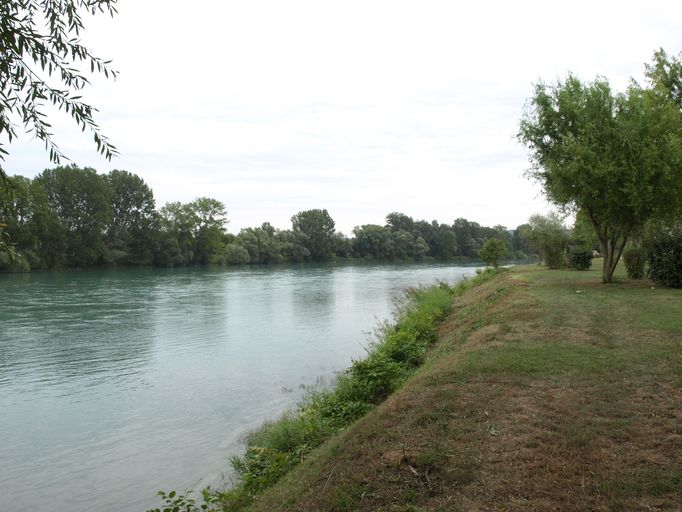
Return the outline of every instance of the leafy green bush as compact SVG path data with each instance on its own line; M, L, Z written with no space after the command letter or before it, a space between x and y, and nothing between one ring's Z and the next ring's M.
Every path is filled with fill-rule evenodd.
M644 248L637 246L629 246L623 253L623 258L627 274L630 279L641 279L645 273L645 266L647 257L647 253Z
M592 251L588 249L580 247L574 247L569 251L568 256L568 262L569 268L577 270L587 270L591 267L592 257Z
M649 277L656 283L662 286L674 288L682 288L682 226L663 228L652 234L648 242L648 247Z
M551 269L560 269L566 266L565 250L563 247L549 246L545 248L544 255L544 259L545 265Z

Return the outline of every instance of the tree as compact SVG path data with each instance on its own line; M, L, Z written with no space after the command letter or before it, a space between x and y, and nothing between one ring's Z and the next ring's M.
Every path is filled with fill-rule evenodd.
M160 258L166 264L189 264L195 262L204 264L211 263L224 252L225 244L225 237L226 211L223 203L215 199L204 197L200 197L189 203L171 202L166 204L160 211L160 224L163 235L162 246L168 249L166 252L171 256ZM181 256L179 259L175 253L175 244L167 239L175 239Z
M561 217L557 213L552 213L546 216L536 214L531 216L528 223L528 229L526 233L531 244L538 252L540 260L544 262L549 268L555 269L564 266L564 256L568 246L569 238L568 232L564 225Z
M138 176L126 171L114 170L104 177L108 184L111 204L110 215L106 227L106 238L110 249L117 249L124 252L126 256L126 262L134 264L148 263L152 260L154 235L157 221L153 192L143 180Z
M47 206L59 220L66 231L67 248L65 261L68 266L85 267L100 263L106 251L104 236L106 224L110 217L110 202L109 189L104 178L91 168L80 168L73 165L44 170L33 182L45 191Z
M401 230L410 233L414 232L415 225L414 220L410 217L402 213L398 212L391 212L386 217L386 223L389 228L394 231L397 230Z
M334 229L335 225L334 221L329 214L326 209L311 209L313 210L302 211L298 213L291 218L292 224L292 229L300 242L300 244L308 250L313 261L328 261L334 258Z
M390 227L369 224L353 228L353 253L356 257L377 260L389 260L393 259L395 254Z
M86 13L93 15L100 13L112 15L116 13L115 0L4 0L0 6L0 137L6 136L10 143L17 138L17 122L23 125L26 131L44 142L51 161L58 164L64 156L52 137L51 128L44 111L48 103L65 112L84 130L89 130L93 136L98 151L108 159L117 154L117 150L101 132L93 117L94 108L81 100L80 94L90 81L80 67L85 67L114 79L117 73L109 67L110 63L93 55L91 51L81 43L80 35L84 27L82 15ZM0 161L8 153L0 140ZM0 167L0 179L6 177Z
M213 263L214 258L224 250L224 245L223 240L225 233L226 216L227 214L224 204L218 200L206 197L200 197L191 202L187 206L191 213L195 223L194 228L194 255L195 261L204 264Z
M588 217L599 241L603 258L602 281L610 283L626 242L640 232L647 220L680 211L682 207L682 113L665 88L650 79L651 87L643 88L633 80L625 93L613 94L607 81L601 77L590 83L584 83L570 74L567 79L549 87L542 83L537 84L521 122L518 138L529 149L532 166L528 174L542 185L546 194L551 201L565 210L575 212L581 208Z
M507 250L507 247L504 241L496 238L489 238L484 244L478 253L480 259L488 265L497 268L499 259L504 255Z

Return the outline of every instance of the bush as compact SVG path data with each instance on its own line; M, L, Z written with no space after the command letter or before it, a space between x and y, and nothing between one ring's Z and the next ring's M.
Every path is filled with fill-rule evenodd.
M648 242L649 277L657 284L665 287L678 288L682 288L682 227L678 226L673 228L662 228L651 235Z
M565 250L563 246L559 245L551 245L545 247L543 256L544 258L545 265L551 269L557 269L564 268L566 265Z
M630 279L641 279L645 273L645 265L647 257L646 250L641 247L635 246L629 246L623 253L623 258L627 274Z
M570 268L573 269L582 271L583 270L587 270L591 267L592 255L592 251L588 249L579 247L576 247L571 249L568 255L568 263Z

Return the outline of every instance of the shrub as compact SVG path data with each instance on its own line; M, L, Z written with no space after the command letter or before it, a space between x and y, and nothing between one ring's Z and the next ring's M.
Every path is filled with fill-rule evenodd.
M569 251L568 258L568 264L571 269L580 270L587 270L591 267L592 255L592 251L588 249L580 247L574 247Z
M647 255L646 251L644 248L637 246L629 246L623 253L623 258L627 274L630 279L640 279L644 276L645 266Z
M651 235L648 242L648 248L649 276L654 282L662 286L674 288L682 288L682 226L678 226L671 228L662 228Z
M506 253L506 246L503 241L495 238L491 238L486 241L478 253L480 259L493 268L497 268L499 259Z
M556 245L549 245L544 248L544 254L543 254L545 265L551 269L557 269L564 268L566 265L565 250L563 246L558 244Z

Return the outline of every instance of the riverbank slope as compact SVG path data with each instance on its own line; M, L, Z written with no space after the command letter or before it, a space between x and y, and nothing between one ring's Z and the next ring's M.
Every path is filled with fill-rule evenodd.
M252 511L329 510L678 510L682 499L682 291L653 289L648 281L626 281L603 286L598 271L551 271L531 266L512 269L456 297L453 311L440 327L439 338L419 372L379 407L324 445L253 503Z

